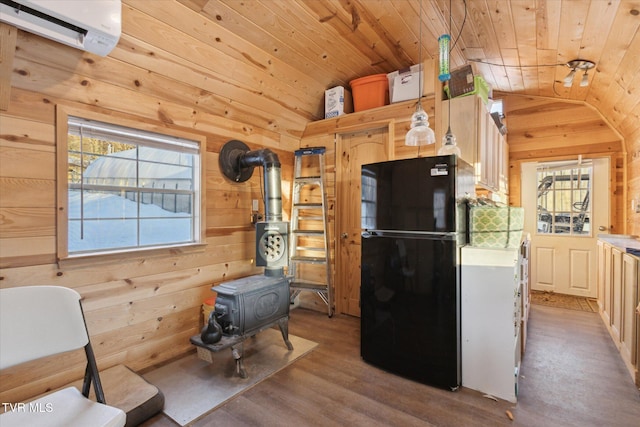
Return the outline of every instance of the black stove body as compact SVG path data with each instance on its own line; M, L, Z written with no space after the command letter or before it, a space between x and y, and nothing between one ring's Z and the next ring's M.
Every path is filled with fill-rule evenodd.
M270 277L262 275L255 275L224 283L212 288L217 294L215 305L215 314L217 322L221 326L223 336L246 335L252 335L264 329L265 325L272 325L281 319L289 316L289 280L284 277Z

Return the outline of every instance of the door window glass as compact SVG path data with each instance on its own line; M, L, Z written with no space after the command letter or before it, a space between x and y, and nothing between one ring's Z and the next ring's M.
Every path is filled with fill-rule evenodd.
M548 164L537 167L537 234L548 234L572 236L591 236L591 205L590 201L592 177L592 165L583 163L570 165L558 165Z
M377 186L376 182L377 180L375 176L371 171L363 170L361 177L361 187L362 191L361 206L361 227L364 229L376 229L377 196Z

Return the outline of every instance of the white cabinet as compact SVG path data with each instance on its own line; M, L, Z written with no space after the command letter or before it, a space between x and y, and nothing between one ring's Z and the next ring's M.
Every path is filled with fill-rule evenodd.
M636 384L640 386L640 374L638 370L640 359L639 355L640 339L640 317L636 311L640 298L640 258L625 252L623 248L602 240L598 240L598 281L600 314L611 337ZM620 244L624 245L624 241Z
M464 96L443 102L442 115L442 129L447 129L449 125L449 102L451 113L451 125L452 131L456 136L462 159L473 165L475 169L477 185L488 190L504 195L508 194L508 145L505 136L500 133L493 119L486 109L482 99L476 96Z
M611 254L612 246L608 244L604 244L603 252L604 258L603 263L602 261L604 272L604 287L601 302L603 320L609 329L610 328L611 322L611 314L612 306L611 308L612 280L612 264L611 262L612 258Z
M607 258L605 255L605 247L611 247L600 240L598 240L597 245L597 290L599 310L602 316L604 311L604 294L606 286L606 269L605 262Z
M611 289L610 293L611 301L611 305L610 330L612 337L617 344L620 339L621 324L622 318L622 252L615 247L611 247Z
M621 327L620 335L621 349L620 349L623 359L630 367L635 367L637 376L638 361L637 348L638 320L638 316L635 310L638 303L640 259L625 253L622 257L622 269L621 273L622 279L621 289L622 301L621 319L620 323Z
M451 114L451 125L452 131L456 136L458 146L461 152L461 158L476 168L476 172L478 172L476 165L479 160L478 148L479 126L479 115L477 98L474 96L466 96L444 101L442 107L442 121L441 121L443 132L449 127L449 109Z
M521 324L521 354L524 355L526 347L528 328L528 319L530 310L531 298L531 289L529 280L530 266L531 241L528 232L520 247L519 262L518 260L519 270L519 280L521 285L520 289L521 295L521 315L522 319Z
M508 182L509 180L509 150L507 141L506 137L498 132L499 136L501 140L500 161L500 165L498 177L499 179L499 189L500 193L507 195L509 192Z
M518 379L521 356L521 332L522 312L519 249L490 249L465 246L462 250L461 323L462 386L483 392L511 402L517 402Z

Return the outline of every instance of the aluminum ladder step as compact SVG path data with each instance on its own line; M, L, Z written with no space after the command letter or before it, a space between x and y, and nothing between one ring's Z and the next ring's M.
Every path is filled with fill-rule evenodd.
M325 234L324 230L302 230L298 229L300 230L292 230L291 232L292 234L308 236L324 236Z
M291 258L292 263L293 262L305 263L314 264L324 264L328 261L326 257L318 257L302 256L296 255Z

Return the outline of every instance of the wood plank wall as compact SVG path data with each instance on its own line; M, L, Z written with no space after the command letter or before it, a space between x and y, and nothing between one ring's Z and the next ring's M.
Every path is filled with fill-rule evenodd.
M9 102L0 113L0 288L41 284L72 287L82 294L88 327L101 370L120 363L138 371L193 350L188 338L199 331L202 322L201 305L215 283L263 272L254 266L255 233L249 217L253 199L261 199L260 169L247 183L231 183L220 174L217 155L226 140L241 139L253 149L267 147L278 153L282 166L285 221L288 217L293 155L308 119L307 109L296 106L296 99L282 99L275 84L258 93L250 90L253 78L269 80L269 70L262 70L253 63L238 61L189 34L183 33L138 9L123 5L123 36L110 56L102 58L18 31L10 76L3 75L3 84L11 79ZM55 106L61 104L206 136L204 159L207 191L206 248L199 252L178 252L132 257L115 262L97 261L93 263L60 265L56 262L55 191ZM81 353L49 359L44 363L31 363L3 371L0 377L0 400L15 403L82 377ZM179 4L172 2L155 13L178 13ZM211 74L199 64L216 61L217 74ZM179 14L184 20L188 9L181 8ZM136 2L142 8L151 3Z
M629 211L627 222L627 233L633 235L640 236L640 203L640 126L636 122L634 130L627 139L627 144L628 150L627 154L628 164L628 175L627 180L629 200L634 199L635 201L634 205L635 211L632 210L630 201L624 208Z

